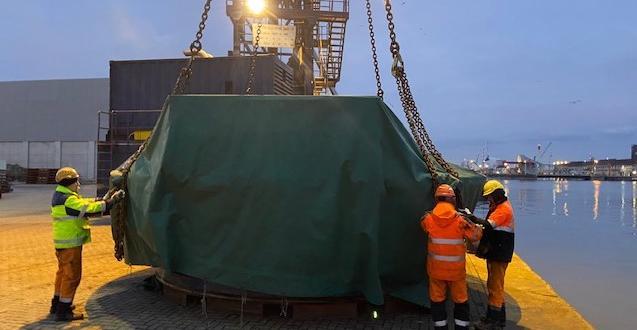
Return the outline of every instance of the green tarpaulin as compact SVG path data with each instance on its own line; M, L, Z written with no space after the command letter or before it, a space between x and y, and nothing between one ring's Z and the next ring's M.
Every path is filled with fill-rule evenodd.
M431 179L410 135L388 107L377 97L236 96L186 95L170 97L146 149L132 167L128 178L129 198L126 237L126 262L137 265L151 265L234 288L290 297L329 297L363 294L372 304L382 304L385 293L427 306L426 238L419 225L419 218L433 206ZM459 168L464 200L471 209L475 205L484 177ZM450 184L449 176L440 174Z

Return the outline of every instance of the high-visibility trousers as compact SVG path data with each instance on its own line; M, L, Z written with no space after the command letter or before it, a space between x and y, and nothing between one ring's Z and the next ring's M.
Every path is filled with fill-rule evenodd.
M448 281L429 278L429 290L430 298L432 302L442 302L446 300L446 293L449 288L451 295L451 297L454 303L463 303L468 301L467 283L465 278L457 281Z
M73 299L80 282L82 274L82 246L64 249L56 249L56 254L58 262L58 268L55 280L55 295L59 296L61 302L71 302Z
M487 260L487 265L488 277L487 281L488 297L488 303L493 309L498 310L504 305L505 298L504 283L505 275L508 264L508 262L501 262L497 261Z

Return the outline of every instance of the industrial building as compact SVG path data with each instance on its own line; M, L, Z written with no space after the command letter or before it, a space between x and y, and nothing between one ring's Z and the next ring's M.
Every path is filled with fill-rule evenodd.
M557 175L589 176L595 178L606 178L637 177L637 145L632 145L631 152L631 158L625 159L592 159L585 161L558 161L554 162L554 173Z
M0 160L6 161L7 165L17 165L23 168L43 168L56 169L62 166L74 166L86 181L94 181L96 177L96 142L98 138L98 110L108 110L109 80L105 78L91 79L49 80L0 82Z

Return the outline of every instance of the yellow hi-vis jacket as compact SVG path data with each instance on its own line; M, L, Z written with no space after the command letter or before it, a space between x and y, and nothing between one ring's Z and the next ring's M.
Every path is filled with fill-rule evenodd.
M58 185L52 199L51 215L53 218L53 237L55 248L60 249L70 248L79 246L91 242L90 225L89 227L88 217L98 215L106 211L106 203L103 201L95 201L91 199L84 199L80 195L64 186Z

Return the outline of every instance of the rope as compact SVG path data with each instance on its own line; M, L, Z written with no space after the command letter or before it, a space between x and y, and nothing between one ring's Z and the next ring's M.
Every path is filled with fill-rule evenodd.
M288 302L287 297L283 296L282 298L281 305L281 309L280 316L285 318L286 316L287 318Z
M202 309L202 313L206 319L208 318L207 309L207 301L206 297L207 289L207 282L204 278L203 281L203 289L201 301Z
M468 258L472 267L473 267L474 271L476 274L482 287L484 295L485 295L485 306L489 305L488 304L488 291L484 279L483 281L479 273L477 267L473 261L473 258Z
M244 305L246 304L247 298L247 294L244 290L242 293L241 299L241 303L240 320L240 326L243 327L244 323Z

